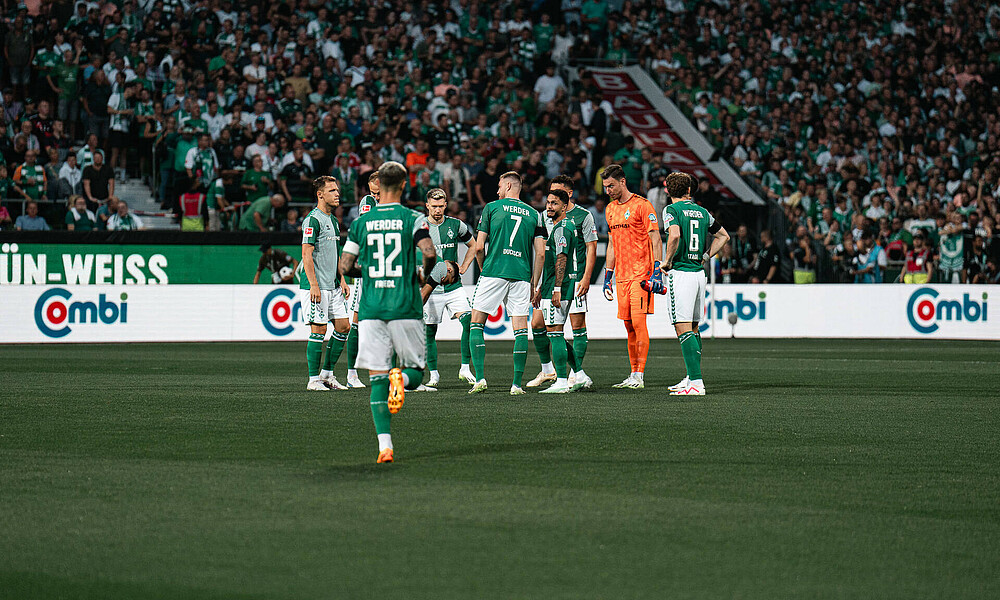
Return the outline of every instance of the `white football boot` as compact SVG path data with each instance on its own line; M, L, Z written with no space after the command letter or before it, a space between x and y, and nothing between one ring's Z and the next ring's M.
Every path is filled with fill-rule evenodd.
M323 381L319 380L313 380L308 383L307 388L308 391L322 391L327 392L331 390Z
M555 372L549 373L539 372L537 376L528 382L525 386L530 388L539 386L546 382L554 382L557 377Z
M686 375L680 382L674 385L668 387L668 390L672 392L677 391L684 389L688 387L690 383L690 380Z
M704 384L700 384L689 383L686 387L676 391L672 391L670 395L675 396L704 396L706 392Z

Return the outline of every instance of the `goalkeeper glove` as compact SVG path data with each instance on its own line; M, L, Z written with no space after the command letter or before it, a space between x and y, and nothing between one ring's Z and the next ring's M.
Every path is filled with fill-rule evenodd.
M653 268L650 277L649 281L651 286L658 284L662 288L662 280L661 261L654 261Z
M613 270L606 269L605 275L605 279L603 288L603 292L605 297L608 301L612 301L613 299L612 281L614 273Z

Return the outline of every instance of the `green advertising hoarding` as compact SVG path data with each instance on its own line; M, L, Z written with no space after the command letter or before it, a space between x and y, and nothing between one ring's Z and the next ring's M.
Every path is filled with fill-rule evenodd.
M0 285L152 285L175 284L251 284L261 256L258 246L238 245L178 245L66 244L5 243L0 258ZM301 247L297 245L280 245L274 247L286 252L297 260L301 260ZM259 283L271 284L271 272L264 270Z

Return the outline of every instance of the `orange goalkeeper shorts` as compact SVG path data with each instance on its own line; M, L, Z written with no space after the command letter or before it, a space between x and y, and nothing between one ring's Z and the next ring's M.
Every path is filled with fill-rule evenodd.
M622 281L616 282L618 302L618 318L622 320L631 321L633 314L653 314L654 310L653 294L642 289L640 285L641 280L634 280L630 281Z

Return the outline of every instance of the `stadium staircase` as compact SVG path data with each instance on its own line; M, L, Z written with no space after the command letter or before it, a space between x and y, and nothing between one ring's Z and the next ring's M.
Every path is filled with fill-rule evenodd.
M172 214L163 210L150 189L140 178L130 178L124 183L116 182L116 196L126 201L131 209L141 218L146 229L165 230L179 230L180 226L175 221Z

